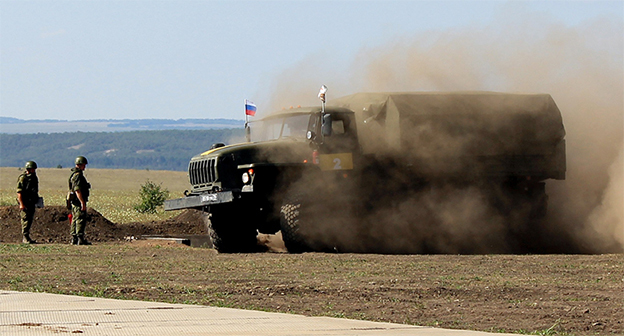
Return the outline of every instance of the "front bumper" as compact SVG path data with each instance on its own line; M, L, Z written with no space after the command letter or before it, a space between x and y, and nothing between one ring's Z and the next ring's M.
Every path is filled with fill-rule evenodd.
M208 193L197 195L193 195L181 198L176 199L166 200L164 204L164 210L166 211L193 208L200 208L204 206L218 204L227 203L232 202L235 198L234 191L223 191L221 192Z

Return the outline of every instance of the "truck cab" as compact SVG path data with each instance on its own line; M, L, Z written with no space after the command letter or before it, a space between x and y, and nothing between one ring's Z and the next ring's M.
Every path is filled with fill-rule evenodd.
M165 201L165 210L172 210L192 208L201 210L209 214L210 220L209 230L216 248L223 252L244 252L254 248L256 232L274 234L280 229L279 214L285 191L304 174L318 176L321 180L323 174L335 174L353 169L360 152L354 112L344 108L329 108L311 107L283 110L249 123L248 142L230 145L213 145L212 149L195 156L189 161L188 175L192 189L185 192L185 197Z

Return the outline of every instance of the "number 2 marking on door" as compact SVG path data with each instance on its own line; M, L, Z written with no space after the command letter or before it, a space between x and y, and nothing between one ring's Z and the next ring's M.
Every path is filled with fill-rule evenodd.
M335 165L334 164L334 169L337 170L342 169L341 162L342 161L338 158L334 158L333 161Z

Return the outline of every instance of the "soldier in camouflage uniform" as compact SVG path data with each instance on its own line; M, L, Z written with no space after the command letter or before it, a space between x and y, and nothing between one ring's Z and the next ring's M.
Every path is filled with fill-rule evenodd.
M39 199L38 190L38 178L36 174L37 164L33 161L28 161L25 165L25 171L18 177L17 184L17 198L19 206L22 225L23 243L32 244L37 243L29 237L30 231L34 217L36 205Z
M72 217L73 215L71 226L72 245L92 245L84 238L87 219L87 204L89 196L89 191L91 187L84 176L83 172L85 169L88 162L84 156L78 156L75 161L75 168L72 169L72 173L69 179L69 189L73 192L75 196L72 201Z

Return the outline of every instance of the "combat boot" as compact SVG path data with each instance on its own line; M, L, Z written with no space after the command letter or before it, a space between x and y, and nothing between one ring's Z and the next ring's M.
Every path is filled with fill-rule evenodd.
M23 237L22 243L27 244L34 244L37 242L33 240L29 237L29 234L24 234Z
M84 238L84 235L78 235L78 241L77 245L91 245L91 243Z
M78 236L76 235L72 235L71 245L78 245Z

